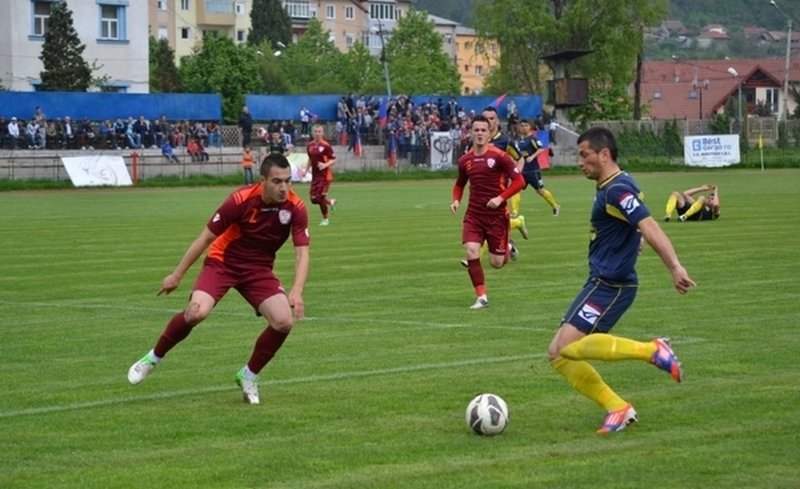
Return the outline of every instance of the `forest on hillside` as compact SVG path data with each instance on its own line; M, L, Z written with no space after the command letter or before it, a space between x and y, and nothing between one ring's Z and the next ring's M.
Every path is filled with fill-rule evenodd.
M743 28L755 26L774 31L786 31L787 19L783 14L791 16L796 31L800 32L800 0L774 0L780 9L774 7L769 0L669 0L670 11L665 19L680 20L689 32L688 36L693 37L700 33L705 25L720 24L726 28L731 39L726 47L710 49L700 49L695 46L683 44L674 39L663 41L648 41L645 46L645 59L667 59L679 52L681 56L710 58L739 57L769 57L782 55L785 45L781 43L763 43L756 39L746 39ZM489 2L493 0L416 0L416 8L437 16L452 20L474 28L478 20L473 18L474 6L480 2Z
M771 6L769 0L670 0L670 18L682 21L687 28L693 31L697 31L707 24L721 24L729 28L742 28L747 26L756 25L772 30L782 30L786 28L786 18L775 8ZM432 14L473 27L476 20L472 18L474 6L477 2L490 0L416 0L416 8L427 11ZM800 0L775 0L783 11L792 16L796 28L800 29L800 16L795 13L800 12Z

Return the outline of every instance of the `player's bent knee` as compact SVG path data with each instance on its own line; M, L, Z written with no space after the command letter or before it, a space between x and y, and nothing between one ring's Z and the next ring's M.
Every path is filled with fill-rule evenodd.
M197 303L190 303L189 307L185 310L184 315L185 320L187 324L192 325L196 325L203 321L210 313L211 309L204 308L204 307Z
M277 318L270 322L270 326L274 329L282 333L289 333L293 326L293 322L291 316L287 318Z

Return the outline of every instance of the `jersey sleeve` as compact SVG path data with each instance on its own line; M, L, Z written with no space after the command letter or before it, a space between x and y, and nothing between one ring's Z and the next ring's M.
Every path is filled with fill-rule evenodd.
M506 147L506 152L513 160L515 162L519 160L521 156L521 152L517 143L509 139L508 144Z
M292 236L293 244L295 247L310 246L310 237L308 227L308 214L307 209L303 201L296 194L292 194L292 200L294 207L292 222Z
M623 184L614 184L606 191L606 212L615 217L626 221L635 226L641 221L651 215L643 200L642 196L637 189L629 185Z
M216 236L222 235L228 228L239 220L241 210L239 205L241 201L238 197L237 192L229 196L214 213L207 224L208 229Z

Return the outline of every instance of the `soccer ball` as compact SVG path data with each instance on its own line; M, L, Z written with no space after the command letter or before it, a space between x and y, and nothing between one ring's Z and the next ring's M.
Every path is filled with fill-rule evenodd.
M507 424L509 414L506 402L499 396L489 393L485 393L477 396L471 400L466 409L466 422L469 428L475 433L481 435L490 436L497 435L503 432Z

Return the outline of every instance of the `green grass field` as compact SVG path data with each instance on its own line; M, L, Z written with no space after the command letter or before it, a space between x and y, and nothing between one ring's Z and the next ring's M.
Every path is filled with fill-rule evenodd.
M546 182L564 207L557 219L531 189L525 192L522 205L533 235L529 241L518 239L521 259L501 270L486 271L492 307L479 311L467 310L474 299L466 272L460 265L460 220L449 213L451 180L334 184L331 192L340 202L331 227L318 228L318 208L311 208L312 272L305 294L307 319L298 323L281 352L262 373L261 406L245 406L233 379L264 325L235 292L138 387L126 381L127 367L152 346L170 316L183 307L199 266L195 266L176 294L156 298L158 287L231 187L0 192L0 386L0 488L408 488L795 488L800 486L800 363L797 358L800 286L800 170L722 171L636 175L654 215L660 219L668 191L710 182L720 184L724 215L718 222L663 224L698 287L684 297L673 291L669 275L654 252L647 248L639 261L641 288L636 302L613 332L642 340L669 335L686 369L687 380L678 386L664 373L643 362L594 363L609 384L638 407L640 423L609 438L594 435L605 413L572 390L548 365L544 354L561 316L585 280L588 219L594 184L579 176L552 176ZM485 391L502 395L512 409L507 432L491 439L468 433L463 412L473 395ZM290 245L280 254L277 272L288 285L292 277L293 255ZM307 186L296 187L305 199Z

